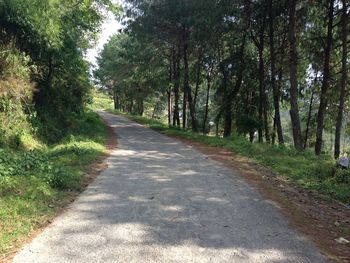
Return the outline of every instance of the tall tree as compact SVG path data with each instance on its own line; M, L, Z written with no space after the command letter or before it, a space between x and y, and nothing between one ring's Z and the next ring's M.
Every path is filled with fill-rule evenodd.
M297 73L298 63L297 38L296 25L296 0L289 0L289 40L290 48L289 52L290 68L290 113L292 125L292 129L293 137L295 148L302 150L302 142L300 120L299 114L298 97L298 77Z
M346 0L342 0L342 5L343 5L342 9L341 22L341 34L342 50L341 73L341 79L339 87L339 101L338 112L336 122L335 140L334 149L334 158L338 158L340 154L340 146L341 132L343 120L344 110L344 105L346 100L346 96L347 76L348 72L347 68L348 52L347 45L348 47L348 25L349 15L347 9L348 9Z
M334 0L328 0L329 7L328 8L327 32L326 41L324 49L324 56L323 77L320 98L320 103L317 116L316 142L315 145L315 154L318 155L321 153L323 140L324 118L325 118L326 109L328 102L327 94L330 87L330 80L331 76L330 71L330 64L331 52L333 44L333 32L334 10Z
M270 65L270 79L273 92L274 112L275 110L274 119L274 123L275 123L274 127L276 127L277 131L278 140L280 144L284 144L284 140L281 121L280 110L280 91L276 83L276 58L274 30L275 9L273 5L273 0L269 0L268 2L269 18L269 31Z
M250 0L244 0L242 19L242 27L241 25L242 34L241 43L239 47L237 55L238 61L237 65L236 80L233 89L228 90L227 94L225 95L224 104L224 112L225 110L224 119L224 129L223 136L226 137L230 136L232 131L232 107L233 101L238 93L242 85L244 69L245 67L245 53L247 42L248 34L250 26L251 12L251 6Z

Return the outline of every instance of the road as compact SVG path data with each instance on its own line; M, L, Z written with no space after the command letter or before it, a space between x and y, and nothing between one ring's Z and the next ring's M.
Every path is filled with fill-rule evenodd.
M122 117L103 112L98 113L114 128L118 138L118 146L107 160L109 166L63 214L55 219L49 227L15 256L14 261L23 263L110 262L140 263L153 262L196 262L200 263L213 262L275 262L307 262L318 263L327 262L313 243L290 227L276 204L264 198L241 178L228 169L188 146L153 131Z

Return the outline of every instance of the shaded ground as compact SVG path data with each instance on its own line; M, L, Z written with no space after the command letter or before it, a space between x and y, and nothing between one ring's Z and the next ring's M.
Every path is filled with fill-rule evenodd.
M108 160L108 167L69 208L67 212L59 217L37 238L15 257L14 262L167 262L321 262L327 262L313 244L304 236L291 229L276 203L266 200L240 177L233 174L231 170L195 150L177 141L159 134L121 117L102 112L100 113L118 132L118 149L114 150Z
M312 238L328 257L330 257L340 262L350 262L350 244L340 244L334 241L340 237L343 237L350 241L350 209L347 209L344 205L332 200L330 200L313 191L306 190L296 186L290 182L285 181L284 178L259 165L255 164L248 159L221 148L209 146L201 143L186 139L177 137L177 139L191 146L215 160L223 164L234 171L234 173L243 177L261 193L266 197L274 201L281 207L281 211L298 230Z

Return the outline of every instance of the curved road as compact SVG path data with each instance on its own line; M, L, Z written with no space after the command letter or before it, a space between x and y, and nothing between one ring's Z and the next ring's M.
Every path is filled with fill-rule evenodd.
M228 169L193 149L173 139L166 137L119 116L115 116L104 112L98 112L113 127L118 135L118 149L114 150L108 161L109 168L105 170L69 208L67 212L55 219L51 225L28 245L14 258L14 262L28 263L105 262L145 263L150 262L196 262L200 263L213 262L275 262L307 262L318 263L327 262L313 243L290 228L276 205L262 197L241 178L235 175Z

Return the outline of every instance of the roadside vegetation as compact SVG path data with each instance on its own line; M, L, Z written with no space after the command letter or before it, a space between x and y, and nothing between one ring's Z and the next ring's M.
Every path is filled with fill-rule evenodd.
M99 156L105 153L105 144L107 137L107 128L97 114L86 108L93 95L88 63L84 58L84 54L96 38L99 28L107 10L116 10L109 0L80 1L74 4L70 1L42 0L2 0L0 4L0 261L17 249L35 230L45 225L83 186L82 179L89 165Z
M21 142L24 145L17 149L5 148L0 149L0 260L19 246L35 230L45 225L69 199L73 193L82 190L82 179L87 170L87 165L91 164L97 157L105 153L105 144L107 137L106 126L94 112L88 112L72 122L74 126L68 135L55 144L49 145L39 141L35 138L28 135L23 138Z

